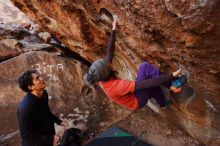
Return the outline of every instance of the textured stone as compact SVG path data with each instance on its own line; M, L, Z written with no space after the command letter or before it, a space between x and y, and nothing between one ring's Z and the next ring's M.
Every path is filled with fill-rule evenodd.
M114 123L114 126L122 128L128 132L132 133L139 138L144 140L149 143L156 146L197 146L202 145L201 143L188 135L182 131L177 127L171 123L167 122L164 118L162 118L152 111L153 110L147 109L141 109L143 110L139 110L139 112L133 113L132 118L128 117L116 123ZM147 117L146 113L148 113ZM139 128L139 130L135 129Z
M1 11L0 21L1 23L14 24L24 25L29 24L33 24L33 22L22 12L11 3L10 0L1 0L0 3L0 13Z
M26 70L34 68L39 71L46 80L47 84L47 88L49 96L49 100L50 106L53 112L59 117L63 119L68 122L71 127L81 126L83 125L87 127L91 130L97 127L101 121L109 121L110 123L121 118L112 116L110 112L103 110L103 108L108 109L112 108L117 111L123 109L115 107L115 105L111 105L101 90L99 86L87 87L84 83L82 79L87 67L76 60L72 59L64 58L60 56L55 55L54 53L42 52L41 51L37 52L31 51L5 61L0 64L0 88L1 92L0 97L0 112L1 116L0 118L1 122L0 127L0 135L3 139L0 139L0 143L2 143L13 138L13 136L17 136L18 132L10 137L4 134L12 133L18 130L17 123L16 114L16 110L19 102L21 101L24 94L19 88L17 83L17 79L20 74ZM70 114L76 114L77 112L78 116L73 117L67 116ZM77 107L78 111L73 110ZM123 115L126 116L126 110Z
M34 50L51 49L52 47L51 45L44 42L39 38L38 38L37 34L31 33L31 31L27 30L27 29L16 24L0 24L0 28L1 32L0 37L1 42L0 43L1 54L0 55L1 57L5 57L7 58L15 56L22 52L32 51Z
M173 70L178 67L182 68L187 75L196 92L194 98L182 103L176 103L172 106L172 110L167 112L166 117L173 122L179 124L192 136L206 144L210 143L218 145L218 138L220 135L220 121L219 117L220 101L218 97L220 94L220 88L219 84L220 76L220 44L219 40L220 36L220 12L220 1L214 0L197 0L193 1L187 0L145 0L141 1L129 0L105 0L101 1L97 0L76 0L72 1L50 0L43 1L37 0L12 0L15 5L46 30L55 36L66 46L83 57L91 62L97 59L105 56L105 50L112 21L111 14L117 14L120 21L116 41L116 54L113 63L114 69L119 71L119 76L125 79L135 79L137 64L144 60L157 64L165 70ZM124 115L121 111L117 116Z
M16 39L3 39L5 40L0 40L0 60L3 60L7 58L13 57L17 55L22 52L21 45Z

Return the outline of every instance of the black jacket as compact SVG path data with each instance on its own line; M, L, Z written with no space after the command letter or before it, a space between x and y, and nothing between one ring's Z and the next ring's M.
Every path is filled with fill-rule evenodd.
M46 91L43 92L42 98L38 98L34 95L30 93L27 93L24 97L18 108L17 112L18 122L22 139L22 146L52 146L53 142L53 136L55 133L54 123L60 124L61 120L57 117L51 113L48 103L48 95Z

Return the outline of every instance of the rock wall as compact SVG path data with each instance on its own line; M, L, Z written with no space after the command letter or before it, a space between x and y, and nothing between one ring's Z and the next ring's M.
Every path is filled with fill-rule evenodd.
M0 3L0 10L1 14L0 19L0 23L17 24L24 25L28 23L30 24L31 22L33 25L33 21L32 23L29 18L22 12L11 3L10 0L1 0Z
M63 51L58 48L44 42L37 35L32 33L26 29L15 25L14 26L2 24L0 26L0 32L2 32L0 36L0 91L1 89L0 98L0 145L11 145L16 146L21 144L17 122L16 112L18 105L25 94L19 89L17 79L25 70L32 69L36 69L43 75L46 80L49 97L49 102L52 112L69 123L70 127L77 127L92 133L97 130L98 131L104 126L115 121L119 120L124 117L111 116L116 114L122 115L121 111L125 116L130 113L109 102L105 95L101 90L99 86L87 87L82 80L83 76L88 68L86 65L77 60L72 55L72 58L68 57ZM57 125L58 134L62 134L62 129Z
M189 136L186 132L171 124L148 108L134 112L131 112L121 108L115 104L112 104L104 94L99 86L87 87L82 80L83 75L88 68L85 64L89 64L87 62L72 52L66 52L68 48L57 42L57 44L53 41L53 45L45 43L35 34L33 34L26 29L15 25L6 25L0 24L0 31L3 32L0 37L0 61L0 88L1 92L0 97L0 146L6 146L10 145L17 146L21 144L21 140L17 124L16 111L19 103L24 95L24 94L18 87L17 79L20 74L26 70L31 69L36 69L43 75L46 80L48 93L49 93L49 102L52 112L64 120L69 123L70 127L76 127L87 131L91 139L99 134L106 128L113 125L120 127L136 136L140 136L141 133L144 133L143 139L152 144L160 146L167 145L174 146L178 145L180 146L189 145L193 146L202 145L199 141ZM56 125L57 134L61 136L64 129L60 126ZM48 34L44 32L38 34L47 34L43 38L47 38Z
M98 58L104 57L106 45L111 27L112 18L111 15L116 14L119 18L119 23L116 41L116 50L113 63L114 69L119 71L119 77L126 79L135 79L137 64L144 60L157 64L162 69L166 71L171 71L179 67L184 70L197 94L192 98L180 103L178 101L170 108L173 109L165 114L167 118L179 125L184 129L192 136L198 139L207 145L219 145L220 128L219 125L220 121L219 117L220 101L218 97L220 94L220 55L220 45L218 39L220 36L220 15L219 11L220 5L220 1L216 0L204 0L206 1L196 0L192 1L188 0L113 0L52 0L12 0L15 6L27 14L30 18L59 39L62 43L85 59L91 62Z

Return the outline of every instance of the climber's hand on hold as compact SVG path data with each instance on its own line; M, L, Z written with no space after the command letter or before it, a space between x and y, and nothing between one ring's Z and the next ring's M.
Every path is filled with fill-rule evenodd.
M173 77L180 77L181 75L181 69L179 69L177 70L172 73Z
M118 20L118 16L117 15L113 15L113 21L112 26L112 30L115 30L117 25Z

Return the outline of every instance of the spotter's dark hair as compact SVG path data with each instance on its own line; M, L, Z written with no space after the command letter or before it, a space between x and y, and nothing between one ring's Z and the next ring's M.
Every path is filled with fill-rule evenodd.
M31 92L31 90L27 87L33 85L33 80L32 75L33 73L37 73L37 71L35 70L27 70L29 71L25 71L18 79L19 87L25 92Z

